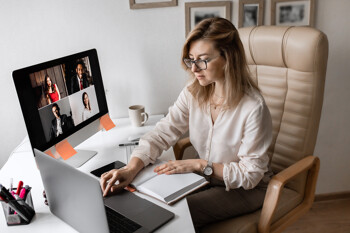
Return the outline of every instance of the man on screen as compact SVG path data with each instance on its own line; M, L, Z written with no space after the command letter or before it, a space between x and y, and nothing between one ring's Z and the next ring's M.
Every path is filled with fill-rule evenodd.
M89 85L88 79L84 69L84 63L82 62L78 62L76 66L76 75L74 75L71 79L70 95L81 90L88 87Z
M61 134L65 133L68 129L72 127L72 121L70 117L69 117L65 114L60 115L60 109L59 107L55 102L52 106L52 111L55 117L52 121L51 125L50 134L50 140L54 139L54 138L59 136Z

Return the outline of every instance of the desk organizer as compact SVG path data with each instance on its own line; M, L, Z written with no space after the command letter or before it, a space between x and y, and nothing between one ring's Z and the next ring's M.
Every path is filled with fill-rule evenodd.
M1 203L3 208L4 213L6 220L8 226L21 225L29 224L35 214L35 212L32 199L31 191L30 190L26 196L26 199L24 200L20 198L19 199L14 201L10 201L7 203L2 201ZM22 211L21 212L17 211L16 215L12 207L16 207L16 203L22 207Z

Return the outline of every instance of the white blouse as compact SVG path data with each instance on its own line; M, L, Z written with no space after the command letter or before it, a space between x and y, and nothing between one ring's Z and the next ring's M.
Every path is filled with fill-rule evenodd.
M202 110L185 86L174 105L170 107L168 115L159 122L154 130L144 135L140 140L139 147L135 148L132 155L141 159L147 167L148 163L153 163L161 154L163 150L167 150L176 143L181 136L189 130L190 140L192 144L198 153L200 158L224 165L223 174L223 179L226 186L226 190L242 187L245 189L252 189L260 182L263 177L268 175L269 158L267 152L269 146L272 140L272 120L268 109L262 96L256 91L252 91L248 94L245 94L236 108L228 110L221 110L214 124L213 125L210 110L210 104L208 103L206 110Z
M84 121L94 115L93 111L91 110L86 109L88 108L84 108L82 114L82 121Z

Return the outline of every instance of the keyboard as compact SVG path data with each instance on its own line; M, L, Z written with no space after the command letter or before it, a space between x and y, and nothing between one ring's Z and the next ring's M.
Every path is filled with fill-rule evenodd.
M118 213L112 209L106 206L105 206L108 223L110 232L113 233L130 233L134 232L140 228L141 228L141 226L133 221Z

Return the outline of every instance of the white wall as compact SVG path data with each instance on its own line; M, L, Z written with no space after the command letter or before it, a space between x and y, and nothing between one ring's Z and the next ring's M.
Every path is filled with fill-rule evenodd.
M13 70L95 47L98 51L111 117L127 117L127 106L134 104L144 104L150 114L166 113L169 106L175 101L187 78L180 65L181 48L185 38L184 2L195 0L178 0L178 6L174 7L134 10L130 10L128 0L15 0L0 0L0 97L1 101L0 128L0 144L2 148L0 156L0 168L6 161L8 156L27 133L11 75ZM349 42L350 0L318 0L316 7L316 27L327 33L330 43L330 50L323 111L315 154L321 158L321 168L317 193L326 193L350 190L350 171L347 167L350 163L350 127L350 123L345 120L350 119L350 105L346 101L350 100L349 83ZM238 0L233 0L233 23L237 24L238 16ZM270 1L266 0L265 23L267 26L270 21L269 11Z
M316 19L316 27L323 31L327 34L329 42L329 54L323 107L317 143L315 150L315 155L319 156L321 161L321 166L316 193L326 193L333 192L350 191L350 109L350 47L349 43L350 39L350 16L349 12L350 6L350 1L346 0L339 0L333 1L323 0L319 0L316 9L317 14Z

